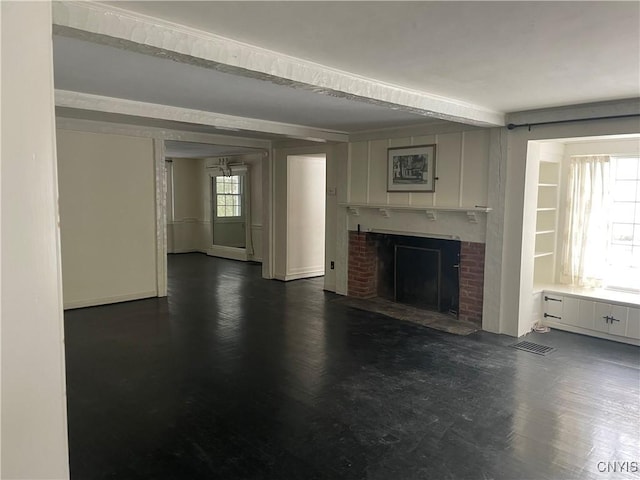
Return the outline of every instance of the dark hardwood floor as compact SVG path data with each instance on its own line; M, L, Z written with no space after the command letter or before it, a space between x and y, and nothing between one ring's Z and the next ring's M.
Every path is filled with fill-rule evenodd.
M190 254L169 257L169 297L69 311L65 313L70 459L72 480L110 479L301 479L573 479L640 478L640 457L640 352L639 348L557 331L527 337L558 349L545 358L509 347L516 339L479 332L463 338L335 303L337 296L323 291L321 278L284 283L260 279L261 266Z

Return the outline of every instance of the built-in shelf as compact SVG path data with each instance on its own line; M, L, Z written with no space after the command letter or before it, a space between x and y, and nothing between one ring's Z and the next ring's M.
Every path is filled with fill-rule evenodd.
M534 273L533 278L535 284L554 282L556 268L557 246L558 216L560 181L560 165L559 161L563 154L552 147L546 145L540 147L540 155L538 168L535 235L534 258ZM540 291L534 288L534 292Z
M360 216L360 210L368 209L369 210L377 210L384 218L389 218L392 211L409 212L423 212L430 221L436 221L439 212L458 212L466 214L467 220L471 223L478 223L478 219L477 215L490 212L493 209L483 206L454 207L442 206L415 206L399 205L377 204L340 203L339 206L347 208L348 213L354 216Z

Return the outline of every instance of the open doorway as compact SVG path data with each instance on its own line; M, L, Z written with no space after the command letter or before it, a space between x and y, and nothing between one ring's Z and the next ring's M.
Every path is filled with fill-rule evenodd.
M262 262L262 161L265 155L264 151L259 149L175 141L165 141L165 173L167 181L166 196L167 253L171 254L199 252L204 254L237 260Z
M287 243L285 280L324 276L325 269L326 167L326 154L287 155Z

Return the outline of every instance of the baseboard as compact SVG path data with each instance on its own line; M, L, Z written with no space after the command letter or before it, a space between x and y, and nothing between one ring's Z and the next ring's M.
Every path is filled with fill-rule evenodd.
M314 270L296 273L286 274L281 278L275 277L280 280L287 281L307 278L311 278L323 276L325 275L324 269L319 270Z
M207 253L205 250L199 249L174 249L171 251L166 252L169 254L176 254L195 253L202 253L206 254Z
M157 289L153 291L150 291L131 294L97 298L85 300L67 302L63 302L63 306L64 310L69 310L73 309L104 305L129 301L144 299L158 296Z
M334 283L330 283L332 284L325 284L323 288L324 292L325 291L336 293L336 284Z
M219 246L215 245L208 248L207 255L242 261L248 261L248 255L246 249L242 248Z

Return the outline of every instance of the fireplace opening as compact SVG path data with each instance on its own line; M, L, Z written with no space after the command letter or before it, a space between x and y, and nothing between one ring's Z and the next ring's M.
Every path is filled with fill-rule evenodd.
M377 261L377 296L400 303L407 304L420 308L445 312L457 315L459 306L459 278L460 242L453 240L382 234L371 234L375 242Z
M395 260L394 291L395 301L415 306L421 308L440 310L440 283L441 257L440 250L401 245L395 245Z

